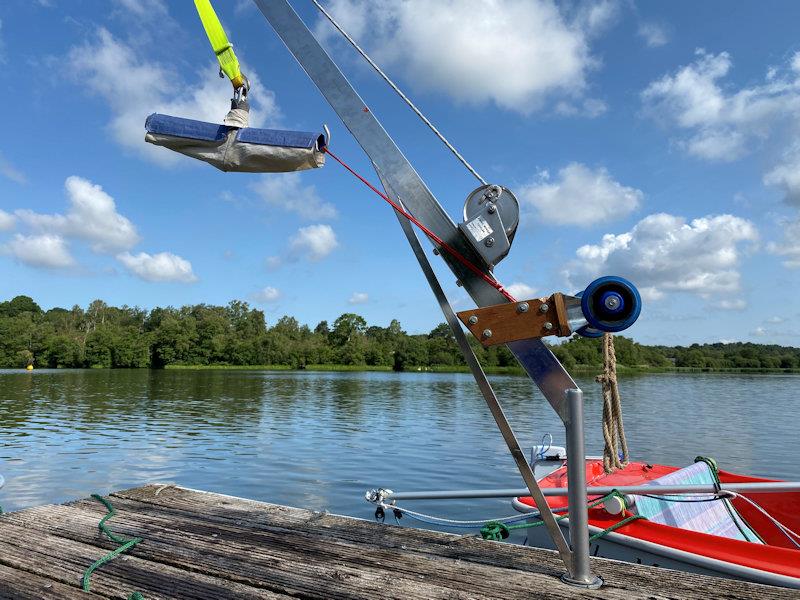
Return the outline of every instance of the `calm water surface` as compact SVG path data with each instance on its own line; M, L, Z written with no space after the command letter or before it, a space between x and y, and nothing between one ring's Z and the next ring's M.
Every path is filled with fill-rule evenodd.
M366 488L379 487L407 490L522 486L518 473L469 374L330 373L231 371L38 371L32 372L0 371L0 472L7 480L0 494L0 503L6 510L66 500L157 481L280 503L369 518L373 512L362 498ZM710 375L651 374L623 378L621 384L628 441L634 458L685 466L699 454L715 457L722 468L752 474L799 480L800 375ZM523 444L529 447L550 431L559 445L564 443L563 429L553 411L525 377L493 377L494 385ZM454 518L480 518L513 514L506 500L482 500L442 503L416 502L415 507ZM586 401L587 452L602 453L599 386L590 378L580 378Z

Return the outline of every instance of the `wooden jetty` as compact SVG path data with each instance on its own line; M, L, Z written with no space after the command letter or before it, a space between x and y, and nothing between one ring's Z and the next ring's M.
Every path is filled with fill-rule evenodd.
M98 522L108 511L95 499L80 500L61 505L46 505L0 516L0 597L19 599L127 598L139 591L146 600L190 598L335 599L449 599L527 599L531 598L662 599L769 599L798 598L797 591L593 558L592 569L607 581L601 590L589 591L567 586L558 579L564 568L555 552L464 536L402 527L171 486L150 485L108 495L117 513L106 525L118 536L143 538L140 544L98 568L91 577L91 592L81 591L82 576L88 566L120 545L98 532Z

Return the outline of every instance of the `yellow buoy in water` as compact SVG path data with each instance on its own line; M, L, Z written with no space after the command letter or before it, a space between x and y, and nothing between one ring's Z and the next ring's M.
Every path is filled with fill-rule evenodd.
M32 366L34 365L30 364L28 366L27 364L26 370L31 371L35 368Z

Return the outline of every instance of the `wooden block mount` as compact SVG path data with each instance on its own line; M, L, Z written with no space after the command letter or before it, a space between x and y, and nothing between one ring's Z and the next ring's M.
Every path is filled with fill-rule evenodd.
M572 334L568 323L566 306L563 294L555 293L549 297L502 304L468 310L457 313L459 318L484 347L502 344L518 340L551 336L568 336Z

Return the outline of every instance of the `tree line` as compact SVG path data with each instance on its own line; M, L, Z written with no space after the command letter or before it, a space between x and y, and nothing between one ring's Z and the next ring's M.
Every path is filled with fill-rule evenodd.
M399 370L457 367L465 364L448 325L442 323L426 334L408 334L395 319L386 327L368 324L362 316L346 312L331 323L322 320L313 329L286 315L268 325L263 312L238 299L223 307L204 304L146 310L134 306L113 307L98 299L87 307L55 308L45 311L29 296L18 296L0 304L0 368L42 367L57 368L162 368L172 365L208 366L213 365L269 365L302 368L311 365L343 365L393 368ZM689 347L645 346L621 336L615 337L618 365L636 368L751 369L800 369L800 348L744 343L693 345ZM551 348L567 369L601 367L602 355L599 340L574 337ZM518 363L504 346L485 349L471 337L470 342L485 367L514 367Z

